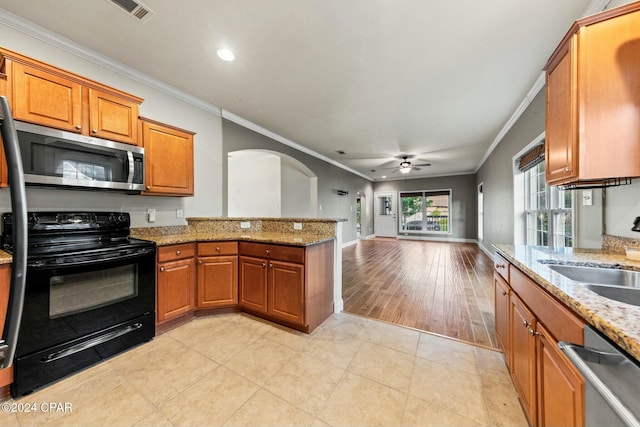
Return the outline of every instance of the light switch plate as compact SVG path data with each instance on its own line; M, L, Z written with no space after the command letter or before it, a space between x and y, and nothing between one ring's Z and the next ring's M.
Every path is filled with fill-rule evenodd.
M184 210L180 208L179 208L177 209L176 210L176 218L183 218L184 216Z
M147 221L150 223L154 223L156 220L156 209L147 209Z
M240 228L242 229L246 229L250 228L250 221L242 221L240 224Z
M302 230L302 223L300 222L294 222L293 225L293 229L296 230Z

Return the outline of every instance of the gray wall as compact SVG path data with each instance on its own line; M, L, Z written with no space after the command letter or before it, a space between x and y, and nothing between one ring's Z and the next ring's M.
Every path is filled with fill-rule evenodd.
M545 108L546 96L543 88L498 145L476 174L476 186L484 182L484 239L479 243L485 248L491 251L491 245L500 243L511 244L514 240L514 200L513 177L513 157L545 130Z
M223 143L222 152L223 160L222 171L223 187L222 194L223 214L226 215L227 209L227 153L244 149L256 149L269 150L286 154L298 160L308 167L318 177L318 204L319 208L318 217L323 218L342 218L347 219L343 226L343 242L348 242L356 240L356 231L355 220L357 191L364 192L366 196L368 213L372 211L373 196L372 183L365 179L274 140L268 137L223 118L222 123ZM362 235L368 235L373 233L373 214L365 216L366 222L363 226ZM349 191L348 195L340 196L335 192L339 189Z
M451 189L452 193L451 229L452 234L445 236L454 239L468 239L475 240L477 237L477 209L475 175L458 175L454 176L415 179L410 179L379 182L374 183L373 188L374 192L391 191L432 190L447 189ZM437 238L446 237L438 233L425 233L421 235Z

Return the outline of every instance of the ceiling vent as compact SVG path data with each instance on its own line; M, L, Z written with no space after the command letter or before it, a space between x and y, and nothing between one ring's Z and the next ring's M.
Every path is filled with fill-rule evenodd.
M146 23L155 13L145 5L137 1L131 0L107 0L108 2L113 4L117 6L126 12L129 16L138 21L142 23Z

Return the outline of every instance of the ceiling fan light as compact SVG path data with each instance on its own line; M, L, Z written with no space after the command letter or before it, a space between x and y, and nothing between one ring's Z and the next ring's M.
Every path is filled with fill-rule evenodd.
M401 167L399 170L401 173L406 174L410 172L411 168L409 167Z

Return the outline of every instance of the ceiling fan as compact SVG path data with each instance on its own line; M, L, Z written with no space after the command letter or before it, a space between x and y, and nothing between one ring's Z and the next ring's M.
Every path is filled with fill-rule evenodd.
M383 169L396 169L392 173L398 172L405 174L409 173L412 169L417 171L421 170L421 167L431 166L431 164L429 163L417 164L413 164L407 160L409 156L402 156L402 160L398 166L391 167Z

